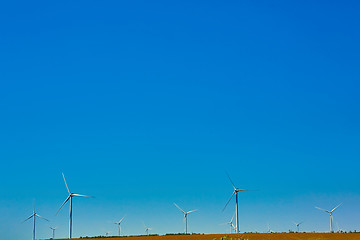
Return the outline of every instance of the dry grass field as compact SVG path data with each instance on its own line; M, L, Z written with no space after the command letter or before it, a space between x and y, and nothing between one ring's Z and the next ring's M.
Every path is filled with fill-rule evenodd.
M94 238L92 239L105 240L215 240L221 240L221 237L227 236L227 240L233 239L234 240L240 239L247 240L360 240L360 233L246 233L242 234L218 234L180 235L151 236L138 236L124 237Z

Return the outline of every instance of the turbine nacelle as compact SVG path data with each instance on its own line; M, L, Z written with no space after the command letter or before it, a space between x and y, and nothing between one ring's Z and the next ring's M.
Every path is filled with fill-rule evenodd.
M245 191L249 191L244 189L239 189L237 188L233 191L237 193L238 192Z

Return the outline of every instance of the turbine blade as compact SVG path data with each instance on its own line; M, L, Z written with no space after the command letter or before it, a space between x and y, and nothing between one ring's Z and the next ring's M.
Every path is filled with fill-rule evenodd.
M224 211L227 206L231 200L233 196L235 193L235 191L234 191L231 196L230 198L224 207L222 211Z
M231 225L235 214L236 213L234 213L229 223L231 223Z
M31 216L26 219L21 223L23 223L28 220L32 218L32 216L33 218L35 214L32 214Z
M90 196L78 194L72 194L72 196L84 197L93 198L95 197L91 196Z
M187 212L187 214L191 213L192 212L198 211L198 209L194 210L192 210Z
M317 207L314 207L320 210L324 211L328 213L330 213L330 211Z
M173 204L181 211L185 214L187 213L181 209L176 203Z
M235 185L231 179L228 173L226 172L227 175L235 191L236 188Z
M56 216L61 209L66 203L70 198L71 196L70 194L63 203L59 209L56 214Z
M63 178L67 189L68 193L71 194L66 181L65 178L64 174L62 173Z
M342 206L342 203L340 203L340 204L330 211L331 212L332 212L337 209L341 204Z
M125 216L119 221L119 224L124 220Z
M35 214L36 216L45 220L49 222L49 220L37 214Z

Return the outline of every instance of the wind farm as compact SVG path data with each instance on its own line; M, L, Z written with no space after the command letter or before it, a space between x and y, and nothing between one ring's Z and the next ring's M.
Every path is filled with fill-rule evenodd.
M260 1L171 1L117 0L101 1L0 1L0 162L0 240L95 239L168 240L360 240L360 30L360 1Z
M224 214L224 211L235 195L235 201L234 212L230 220L219 225L229 225L229 232L219 234L189 233L188 228L188 214L199 211L197 209L186 211L182 209L179 205L174 202L173 204L183 215L184 229L184 233L172 233L160 234L153 232L153 228L146 225L143 221L143 234L133 235L125 235L121 233L121 225L124 221L125 217L124 215L119 221L112 223L117 225L117 235L110 235L111 231L106 231L103 237L104 238L136 237L138 239L160 239L164 240L169 238L172 239L213 239L217 238L222 239L227 238L255 240L268 239L280 240L283 239L301 239L305 240L310 239L315 236L324 239L351 239L355 236L357 237L356 231L352 234L349 233L344 235L344 231L338 227L337 232L342 234L335 234L333 223L333 212L340 207L342 203L339 204L331 210L327 210L317 207L314 208L325 212L330 215L330 231L327 233L319 233L304 231L300 231L300 226L305 222L292 222L296 227L296 231L290 231L287 233L279 231L274 231L270 228L270 224L267 222L267 231L260 232L256 231L245 231L241 233L239 228L238 197L238 192L249 191L247 190L237 188L228 174L225 173L233 188L232 194L220 213ZM62 173L63 182L69 195L67 197L54 216L57 216L59 212L66 203L70 200L69 231L68 239L73 238L72 230L72 197L81 197L94 198L89 196L80 194L72 193L69 188L64 174ZM32 215L27 218L23 222L33 219L33 231L32 240L36 239L35 231L36 227L36 217L49 222L49 220L38 215L35 209L35 205L34 203ZM51 239L55 239L55 231L58 227L49 227L52 231L52 235ZM101 234L93 237L102 238ZM85 236L81 238L93 238ZM235 216L235 226L233 222ZM60 237L59 239L66 239Z

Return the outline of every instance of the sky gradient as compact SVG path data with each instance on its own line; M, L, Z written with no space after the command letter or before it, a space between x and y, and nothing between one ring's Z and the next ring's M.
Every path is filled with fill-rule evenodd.
M307 231L329 231L329 216L313 207L330 209L343 202L334 215L334 224L345 230L360 230L360 137L360 82L360 62L359 1L154 1L64 1L60 2L38 1L33 2L15 1L0 3L0 157L2 165L0 169L0 237L9 240L31 239L32 223L20 223L31 215L33 198L39 214L49 219L51 223L38 221L37 238L51 238L50 226L59 226L55 237L68 237L68 205L55 217L56 212L68 195L60 173L65 174L71 191L96 197L92 199L74 198L73 237L104 235L108 230L112 236L118 232L114 223L126 215L122 228L125 235L144 234L143 222L159 234L183 232L182 213L174 206L173 201L185 210L200 209L188 217L189 232L212 233L228 232L228 226L220 225L231 218L235 203L231 202L225 212L221 211L233 191L226 174L227 170L237 187L255 190L239 194L240 231L266 231L268 223L273 231L295 230L294 221L305 221L301 229Z

